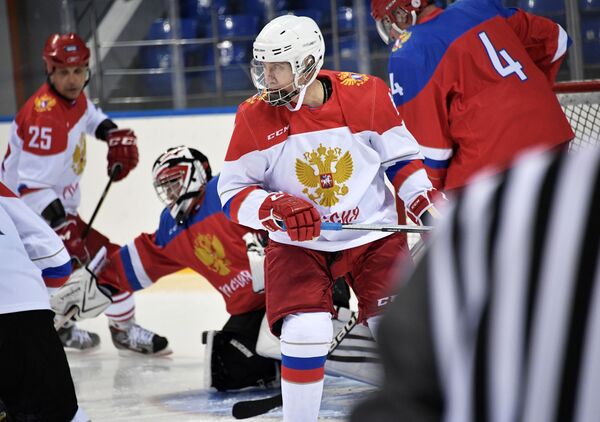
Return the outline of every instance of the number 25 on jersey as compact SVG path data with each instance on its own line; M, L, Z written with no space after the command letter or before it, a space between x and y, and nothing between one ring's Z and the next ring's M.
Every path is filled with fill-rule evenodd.
M50 150L52 141L52 135L51 137L52 128L50 127L29 126L29 135L31 135L31 139L29 140L28 147L31 149L35 149Z
M523 67L520 62L513 59L505 49L498 51L496 49L485 32L480 32L478 35L486 50L488 56L493 66L500 76L505 77L515 74L519 77L522 82L528 79L526 75L523 71ZM505 61L506 65L503 65L501 58Z

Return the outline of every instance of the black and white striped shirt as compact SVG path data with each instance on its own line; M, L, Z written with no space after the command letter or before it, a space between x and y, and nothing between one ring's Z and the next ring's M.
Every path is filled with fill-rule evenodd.
M382 320L379 339L388 378L376 401L372 400L357 409L352 420L358 421L368 414L379 414L370 421L389 420L469 422L539 422L591 422L600 420L600 151L589 150L572 154L535 153L521 157L511 169L499 175L480 179L465 190L449 209L445 219L436 230L429 250ZM428 328L417 331L413 326L424 322ZM401 418L407 408L412 410L410 418Z

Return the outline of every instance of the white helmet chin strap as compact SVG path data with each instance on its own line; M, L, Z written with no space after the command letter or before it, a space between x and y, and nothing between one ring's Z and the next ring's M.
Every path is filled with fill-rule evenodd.
M298 95L298 100L295 107L291 108L293 107L289 104L291 103L286 103L285 105L290 111L295 112L299 110L301 108L308 86L305 85L300 91Z

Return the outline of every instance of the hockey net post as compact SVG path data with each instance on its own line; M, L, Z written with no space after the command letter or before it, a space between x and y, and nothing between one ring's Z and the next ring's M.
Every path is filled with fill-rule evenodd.
M566 116L570 123L575 133L575 137L570 145L569 150L574 151L590 147L600 147L600 80L591 80L587 81L560 82L554 85L554 90Z

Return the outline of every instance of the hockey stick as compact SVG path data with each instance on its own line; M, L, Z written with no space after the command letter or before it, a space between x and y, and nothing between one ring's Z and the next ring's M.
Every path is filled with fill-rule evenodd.
M57 332L60 328L61 328L77 313L78 309L74 307L65 315L59 320L54 322L54 327Z
M344 230L366 230L371 231L394 232L417 233L426 233L432 230L433 226L422 226L400 225L362 224L346 224L330 222L321 222L321 230L331 230L335 231Z
M113 166L107 185L106 185L97 205L96 206L90 220L84 230L82 234L81 240L84 241L87 237L89 233L93 223L104 200L114 180L118 175L121 171L121 164L117 164ZM73 308L65 315L59 320L55 322L54 327L57 331L65 325L73 316L77 312L77 308ZM79 260L73 257L71 262L79 262Z
M262 399L255 400L241 401L234 404L232 408L232 414L235 419L245 419L261 415L281 406L283 402L281 393L276 395ZM358 314L353 311L351 317L344 327L339 331L333 339L327 356L329 357L338 347L342 341L356 325L358 321Z
M89 221L82 234L82 241L85 240L89 233L92 225L107 194L113 182L118 175L121 171L122 167L120 164L115 164L112 168L108 183L105 187L103 192L97 204Z

